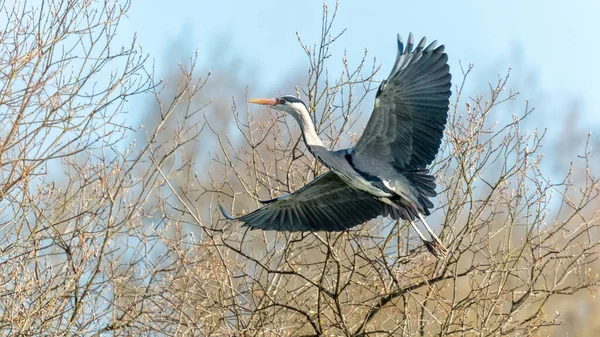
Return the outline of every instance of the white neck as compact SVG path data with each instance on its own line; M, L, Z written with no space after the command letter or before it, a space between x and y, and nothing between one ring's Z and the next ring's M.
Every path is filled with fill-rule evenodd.
M323 146L323 144L316 132L314 125L307 111L306 113L302 113L298 115L294 115L299 124L302 131L305 142L307 146Z

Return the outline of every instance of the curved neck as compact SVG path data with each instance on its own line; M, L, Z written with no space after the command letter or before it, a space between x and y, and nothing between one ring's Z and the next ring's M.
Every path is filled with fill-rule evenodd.
M314 125L310 117L307 112L298 115L294 115L299 124L306 144L310 151L312 147L319 147L317 146L323 147L323 144L316 132Z

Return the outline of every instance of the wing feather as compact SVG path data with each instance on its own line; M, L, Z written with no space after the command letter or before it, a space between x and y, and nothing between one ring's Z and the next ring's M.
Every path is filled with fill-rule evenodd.
M373 198L366 193L351 187L344 182L334 173L329 171L295 192L276 199L265 206L245 215L236 218L231 216L220 206L222 212L227 219L243 221L244 225L256 229L284 231L341 231L352 227L374 218L386 212L385 204Z
M414 38L410 33L406 48L399 36L398 43L398 56L388 79L383 81L378 91L374 110L362 136L353 151L353 157L359 166L368 167L379 161L387 162L401 169L424 168L432 162L440 146L447 118L451 84L451 76L449 72L448 59L443 45L436 47L436 41L425 47L426 39L422 38L413 52Z

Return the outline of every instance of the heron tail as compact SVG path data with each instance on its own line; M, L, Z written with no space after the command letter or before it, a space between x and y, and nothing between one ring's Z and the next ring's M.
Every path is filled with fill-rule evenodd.
M426 215L430 215L431 213L429 209L434 207L433 203L428 199L437 195L437 193L435 190L436 186L435 181L435 177L429 174L429 169L413 169L409 170L403 171L403 173L413 184L418 191L418 195L417 199L422 209L422 213Z

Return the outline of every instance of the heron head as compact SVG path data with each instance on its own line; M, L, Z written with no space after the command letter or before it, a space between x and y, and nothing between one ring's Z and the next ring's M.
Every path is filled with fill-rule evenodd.
M288 113L294 117L294 118L299 119L302 114L308 114L308 109L305 103L301 100L293 96L288 95L277 98L256 99L252 99L248 100L249 103L260 104L265 105L273 109L281 111Z

